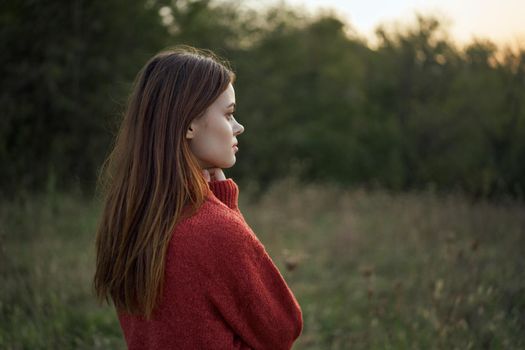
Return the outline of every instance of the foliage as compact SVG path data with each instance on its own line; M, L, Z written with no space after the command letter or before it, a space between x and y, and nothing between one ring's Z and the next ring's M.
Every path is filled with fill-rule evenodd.
M4 192L41 189L49 185L64 188L76 185L92 186L97 168L108 151L108 143L114 128L116 111L121 108L123 97L128 93L131 81L146 59L164 45L167 33L161 25L156 7L145 8L143 1L110 0L106 1L72 1L60 0L44 3L27 0L10 0L2 2L0 13L0 49L3 53L0 58L1 90L0 108L3 112L0 131L0 181Z
M381 186L396 190L432 187L447 191L461 189L476 197L510 195L522 199L525 182L525 48L500 48L488 41L478 40L461 49L454 45L438 18L418 16L415 25L405 28L377 28L378 46L373 48L351 31L349 25L332 13L309 16L284 4L257 11L241 5L242 1L180 0L174 1L110 0L102 2L60 1L44 5L25 0L4 2L1 10L2 92L0 107L4 112L0 132L0 189L5 193L50 187L69 188L78 185L90 191L97 176L97 170L108 151L133 76L150 55L164 47L186 44L213 50L230 61L238 77L235 88L238 104L237 118L246 128L245 134L239 137L241 151L237 154L238 160L230 175L243 181L254 178L265 187L290 173L297 174L305 181L321 181L350 185Z

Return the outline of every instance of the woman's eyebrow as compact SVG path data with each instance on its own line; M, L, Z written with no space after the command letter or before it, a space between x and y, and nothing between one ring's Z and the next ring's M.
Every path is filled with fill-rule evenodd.
M227 106L227 108L234 107L234 109L236 105L233 101L231 104Z

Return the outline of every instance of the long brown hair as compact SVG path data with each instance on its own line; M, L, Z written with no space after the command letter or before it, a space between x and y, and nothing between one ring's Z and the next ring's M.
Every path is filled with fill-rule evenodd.
M107 301L111 298L116 308L131 313L151 317L162 291L167 247L176 224L186 213L190 215L204 203L208 187L197 161L191 152L185 134L192 120L201 117L212 103L236 77L225 61L219 60L211 51L185 46L178 46L173 49L162 52L151 58L138 74L112 151L102 166L99 184L103 194L104 205L96 236L96 270L93 282L95 293L99 301Z

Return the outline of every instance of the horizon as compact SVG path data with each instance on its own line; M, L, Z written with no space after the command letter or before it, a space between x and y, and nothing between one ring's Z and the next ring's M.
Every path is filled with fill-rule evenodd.
M305 12L311 16L323 12L332 12L347 24L349 33L354 33L372 46L376 45L375 29L381 26L399 29L410 27L415 23L417 14L425 16L435 16L439 19L450 40L458 46L463 47L477 40L488 40L495 44L499 49L525 47L525 27L522 14L525 13L525 2L517 0L487 0L483 1L465 0L460 3L452 0L430 0L426 1L414 0L407 0L397 1L395 5L391 1L379 0L366 2L335 0L271 0L259 1L249 0L244 3L251 7L266 7L282 3Z

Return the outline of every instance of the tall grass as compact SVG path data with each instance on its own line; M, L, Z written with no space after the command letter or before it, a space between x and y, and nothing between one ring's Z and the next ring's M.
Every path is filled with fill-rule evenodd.
M392 194L386 191L345 190L325 185L301 185L290 180L281 182L257 199L248 191L241 191L241 208L247 220L264 244L293 290L303 310L304 330L293 349L517 349L525 347L525 207L518 203L470 202L460 195L441 195L430 192ZM113 308L96 304L90 290L94 259L94 232L99 211L96 203L71 194L53 194L0 203L1 274L0 305L0 348L13 349L116 349L125 347Z
M98 212L94 203L75 195L50 193L52 194L27 198L13 202L0 203L1 250L0 261L1 280L0 299L0 349L112 349L125 348L115 315L109 307L99 307L95 301L91 291L91 280L94 269L94 233Z

